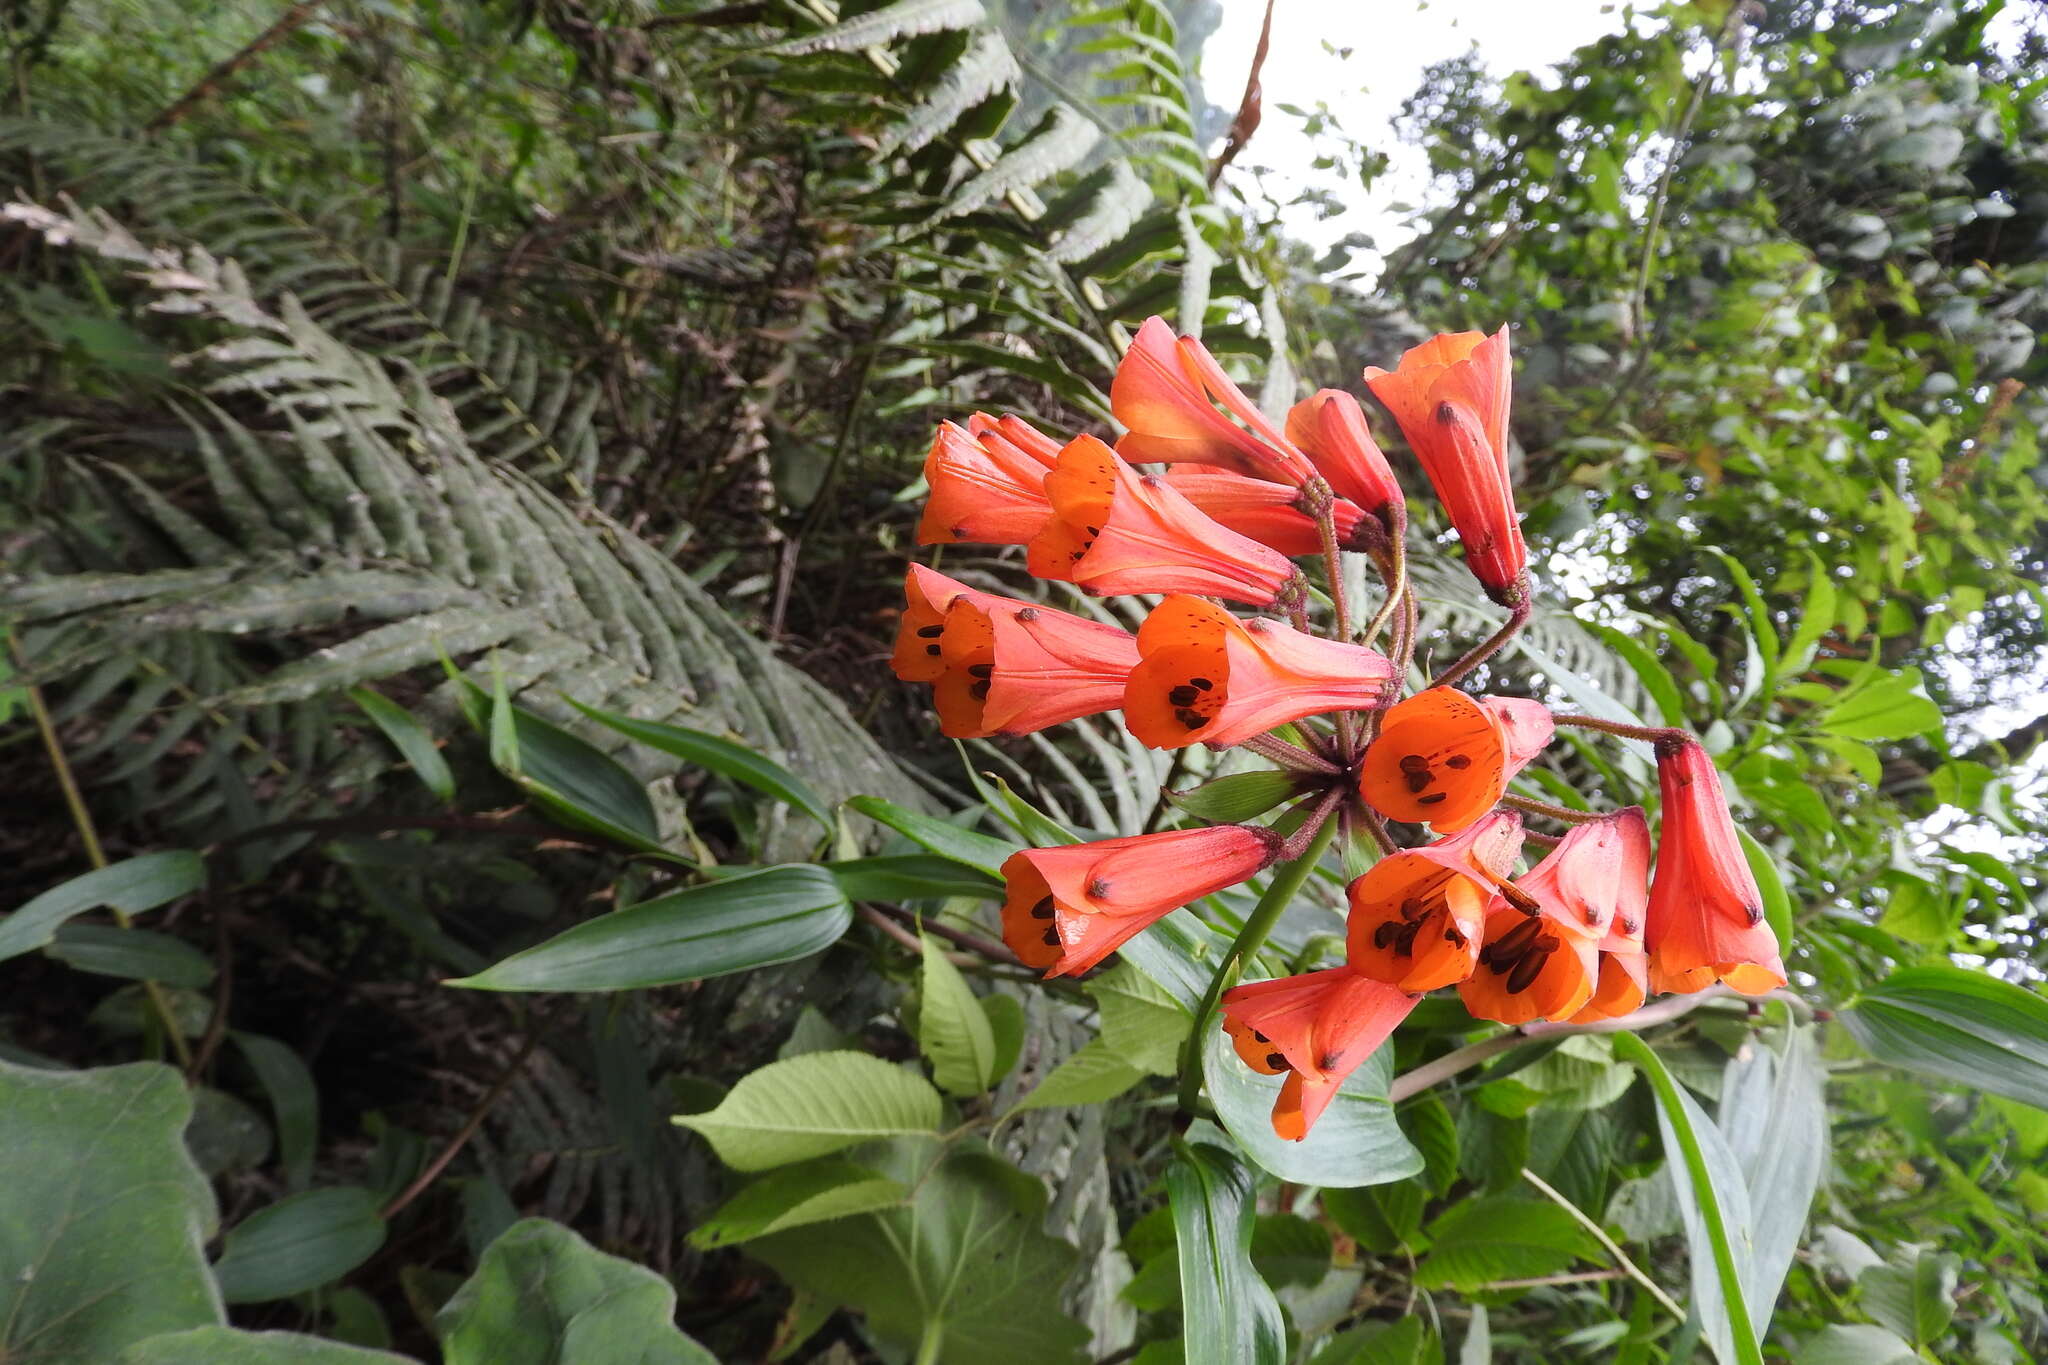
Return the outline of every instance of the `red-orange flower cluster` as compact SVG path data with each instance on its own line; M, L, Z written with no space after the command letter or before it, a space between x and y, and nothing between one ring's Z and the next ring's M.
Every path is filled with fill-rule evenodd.
M1019 851L1004 864L1003 940L1021 961L1052 976L1086 972L1167 913L1323 847L1334 818L1381 853L1347 888L1345 964L1238 986L1219 997L1223 1025L1246 1066L1283 1078L1271 1120L1282 1137L1304 1139L1342 1085L1429 991L1454 986L1472 1016L1508 1024L1627 1017L1651 990L1695 991L1715 981L1754 995L1785 984L1785 972L1711 759L1691 738L1564 716L1529 698L1472 695L1453 686L1523 626L1531 587L1507 466L1510 380L1507 330L1439 335L1364 378L1398 425L1459 534L1469 570L1511 617L1495 637L1403 700L1421 626L1405 573L1406 503L1356 397L1327 388L1294 405L1280 424L1261 412L1202 345L1152 318L1139 330L1111 386L1112 410L1127 429L1113 448L1090 434L1058 443L1012 415L941 424L924 466L931 494L918 529L922 543L1021 546L1031 574L1094 595L1163 593L1136 630L977 589L921 566L910 569L892 664L899 678L928 684L946 736L1020 735L1118 707L1133 738L1154 749L1246 747L1288 769L1299 806L1273 827L1235 822ZM1664 829L1653 882L1651 827L1641 808L1583 814L1508 793L1565 721L1656 740ZM1387 591L1362 639L1348 620L1343 553L1368 556ZM1253 952L1306 868L1297 862L1246 923L1231 962ZM1521 872L1525 809L1568 825L1535 867ZM1310 586L1295 557L1320 559L1335 629L1315 631ZM1426 825L1434 838L1396 838L1397 829ZM1240 617L1221 601L1271 612Z

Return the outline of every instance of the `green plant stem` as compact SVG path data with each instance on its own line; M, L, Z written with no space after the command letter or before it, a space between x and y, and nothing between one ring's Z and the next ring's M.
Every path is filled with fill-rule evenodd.
M1666 1154L1668 1160L1681 1155L1695 1190L1694 1204L1704 1226L1712 1252L1737 1365L1764 1365L1750 1315L1730 1236L1718 1199L1714 1196L1704 1154L1692 1125L1686 1121L1675 1082L1655 1052L1636 1035L1626 1032L1616 1039L1615 1053L1638 1066L1650 1082L1667 1117L1667 1125L1681 1152Z
M1215 972L1201 1002L1183 1050L1178 1102L1185 1113L1196 1114L1202 1086L1202 1051L1221 996L1238 978L1244 961L1259 950L1275 924L1325 854L1338 828L1335 819L1324 818L1300 857L1278 868L1264 893Z
M1384 600L1361 636L1360 643L1370 647L1392 618L1404 595L1407 585L1407 570L1405 548L1405 534L1393 536L1390 548L1381 568L1386 595Z
M104 849L39 687L31 682L22 685L66 804L89 859L96 870L110 866ZM140 983L169 1045L181 1068L189 1070L192 1062L191 1050L157 981L145 980ZM17 639L10 628L7 636L9 653L18 673L26 674L26 663ZM118 926L125 930L133 927L132 918L118 907L108 907Z
M944 1330L943 1323L936 1321L928 1321L925 1326L914 1365L937 1365L944 1339Z

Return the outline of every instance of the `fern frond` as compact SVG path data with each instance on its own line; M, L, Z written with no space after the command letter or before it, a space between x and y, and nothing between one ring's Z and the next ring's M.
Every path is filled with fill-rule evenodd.
M970 29L988 17L979 0L898 0L894 3L850 20L773 45L767 50L773 54L794 56L825 52L849 52L949 29Z

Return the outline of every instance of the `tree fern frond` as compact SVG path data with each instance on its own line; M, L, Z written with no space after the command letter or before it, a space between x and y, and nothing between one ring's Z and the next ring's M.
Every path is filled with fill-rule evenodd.
M952 128L964 114L1000 91L1015 89L1023 73L1007 40L993 29L976 32L964 57L947 68L939 81L926 92L923 99L884 132L876 148L878 160L919 151Z
M904 38L914 37L949 29L970 29L988 17L979 0L900 0L850 20L773 45L767 51L779 55L793 56L825 52L844 52L879 46Z

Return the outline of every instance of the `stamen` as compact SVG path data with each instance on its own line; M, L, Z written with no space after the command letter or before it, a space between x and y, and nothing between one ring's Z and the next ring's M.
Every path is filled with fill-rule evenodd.
M1429 902L1423 897L1411 897L1402 901L1399 907L1399 912L1404 922L1413 922L1423 917L1429 911Z
M1050 894L1039 900L1031 909L1030 914L1033 918L1047 920L1054 918L1054 899Z
M929 639L936 639L943 635L944 627L941 623L917 629L916 634L919 638Z
M966 670L970 676L979 679L988 679L992 678L993 664L984 663L971 666Z
M1373 937L1374 947L1380 949L1386 949L1399 931L1399 925L1394 921L1389 920L1381 923L1375 930Z
M1190 730L1197 730L1206 726L1211 719L1189 708L1181 707L1174 711L1175 718L1185 727Z
M1042 940L1047 947L1060 947L1061 943L1057 929L1049 926L1044 932Z
M992 687L991 681L985 679L971 684L968 690L971 697L977 701L981 701L987 698Z
M942 653L941 647L935 644L925 646L925 651L928 656L937 657Z
M1439 792L1430 795L1418 796L1417 803L1421 805L1433 805L1448 800L1448 793Z
M1420 793L1433 783L1435 779L1433 774L1427 771L1410 771L1405 774L1406 785L1411 794ZM1444 797L1440 794L1435 799L1440 800Z
M1288 1064L1283 1054L1276 1051L1268 1053L1265 1060L1268 1066L1281 1070L1288 1069Z
M1530 953L1520 960L1509 975L1504 987L1509 994L1518 994L1528 988L1538 978L1547 955L1539 953Z
M1420 773L1428 771L1430 764L1424 756L1410 753L1399 760L1399 769L1405 773Z
M1183 685L1172 688L1168 695L1169 702L1176 708L1185 708L1190 707L1197 701L1201 694L1198 690L1189 685Z
M1210 679L1203 677L1190 678L1190 685L1204 692L1211 690L1214 685Z
M1497 957L1511 958L1519 955L1536 939L1542 928L1541 920L1530 919L1522 922L1494 941L1493 946Z
M1444 765L1452 769L1461 771L1470 767L1472 761L1469 756L1461 754L1454 754L1445 758Z

